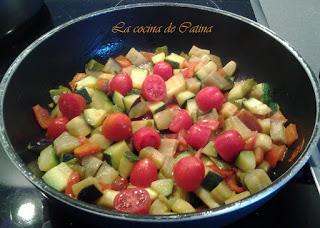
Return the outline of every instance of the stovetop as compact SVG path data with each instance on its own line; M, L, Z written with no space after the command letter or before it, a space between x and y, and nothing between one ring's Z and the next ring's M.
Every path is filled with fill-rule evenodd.
M0 202L0 227L83 227L91 225L82 220L79 222L77 217L67 214L59 209L54 203L50 201L24 178L10 162L3 152L0 155ZM271 200L253 213L235 223L228 227L320 227L320 197L310 171L308 163L304 168ZM30 20L27 24L23 25L28 32L22 35L18 31L14 41L9 42L6 48L2 49L0 53L0 75L3 75L10 64L19 53L29 44L38 37L48 31L52 28L78 16L101 9L115 6L147 1L121 0L63 0L44 0L45 4L36 16ZM263 21L263 13L259 5L258 1L242 0L204 0L200 1L190 0L180 0L179 2L198 4L222 9L236 13L254 20L258 18ZM253 1L255 10L253 10Z

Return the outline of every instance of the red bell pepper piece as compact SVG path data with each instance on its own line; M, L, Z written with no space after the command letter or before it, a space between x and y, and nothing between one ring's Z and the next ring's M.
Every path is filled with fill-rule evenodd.
M234 174L230 176L226 178L225 177L225 181L231 190L237 193L240 193L246 190L244 188L239 186L237 181L236 176L235 174Z
M43 129L47 129L49 125L53 119L50 117L49 112L48 110L42 107L38 104L32 107L35 116L38 123Z
M81 145L74 150L75 157L76 156L81 158L83 157L97 153L101 151L101 147L97 144L91 143L89 142L82 145Z
M70 176L68 180L68 181L65 191L65 195L69 195L67 196L74 198L75 196L72 189L72 186L77 183L80 182L81 177L80 176L78 172L74 171L73 171Z
M272 146L271 150L266 152L265 155L264 159L274 168L280 160L281 162L285 155L286 150L287 152L287 147L284 145L280 145L272 144Z

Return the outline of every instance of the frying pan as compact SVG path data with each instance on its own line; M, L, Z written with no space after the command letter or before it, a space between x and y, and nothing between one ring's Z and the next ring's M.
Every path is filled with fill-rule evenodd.
M137 223L144 225L176 225L185 226L199 223L203 226L227 224L251 212L260 206L270 198L298 172L308 159L319 137L319 82L300 55L285 41L268 29L246 18L224 11L206 7L186 4L164 3L153 3L151 4L138 4L113 8L100 11L77 18L62 25L49 32L37 40L18 56L6 73L1 83L0 96L0 111L1 145L8 156L25 177L47 196L62 205L65 209L93 220L93 225L111 223L116 225ZM76 72L82 72L87 61L93 57L101 61L106 61L107 57L124 53L131 47L146 50L153 50L156 46L168 45L171 51L177 51L188 50L193 44L210 50L225 61L232 59L238 63L238 78L254 77L258 81L264 81L269 82L274 90L274 99L279 103L282 110L290 121L296 123L299 129L300 140L305 139L304 149L293 163L289 163L287 156L270 175L273 180L273 184L262 191L236 203L210 210L188 214L178 214L162 216L146 216L121 213L97 207L68 197L52 189L27 169L26 164L38 156L25 149L29 142L42 137L44 133L39 127L34 119L31 108L36 103L45 104L49 102L48 90L62 84L66 84ZM213 33L183 33L175 32L171 34L155 34L113 33L111 27L122 21L133 26L140 25L168 25L171 21L175 26L189 20L194 25L213 25Z

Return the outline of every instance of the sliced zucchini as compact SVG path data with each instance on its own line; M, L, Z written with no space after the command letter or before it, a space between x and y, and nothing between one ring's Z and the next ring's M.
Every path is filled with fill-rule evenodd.
M85 109L84 112L84 118L88 124L95 128L101 125L105 118L107 114L108 113L104 110L100 109L89 108L91 109Z
M119 164L122 157L125 152L130 151L130 150L126 142L125 141L121 141L112 145L106 150L104 152L104 157L108 163L112 165L112 167L118 170Z
M208 172L203 180L201 184L203 188L207 190L208 191L212 191L223 179L223 178L211 171L208 171Z
M198 116L198 112L199 108L195 100L196 99L189 99L187 102L186 107L186 111L188 112L192 119L195 124L196 121Z
M123 98L124 106L127 112L131 111L130 110L133 106L141 101L141 96L136 94L130 94L132 95L128 95Z
M95 175L98 181L105 184L110 184L119 176L119 172L115 170L115 169L105 162L103 162Z
M166 156L170 156L173 157L173 156L176 152L178 145L178 140L174 139L172 139L162 138L161 141L159 149L159 152Z
M225 204L231 204L231 203L239 201L250 196L250 192L249 191L245 191L243 192L242 192L238 194L236 194L232 196L225 201Z
M228 90L232 88L233 84L233 82L219 75L219 73L215 71L212 71L206 76L202 79L202 83L204 87L207 86L213 86L217 87L222 90Z
M278 120L271 119L270 134L272 141L276 143L285 144L286 142L285 132L285 128L282 122Z
M170 178L172 177L172 174L173 168L175 164L175 159L172 157L170 157L166 156L164 160L163 166L162 167L160 171L165 177Z
M222 204L229 198L233 195L234 195L234 193L228 186L225 182L226 181L221 181L219 185L210 192L214 200L220 204Z
M201 83L198 79L193 77L194 78L190 78L186 80L186 86L187 90L195 94L198 93L201 87Z
M239 98L241 99L232 100L231 102L237 106L239 108L243 108L244 104L243 106L243 102L247 100L246 98Z
M254 79L246 79L248 80L243 80L235 83L234 87L232 88L228 94L228 100L230 101L242 98L248 94L252 88L256 83Z
M67 154L62 154L60 158L61 162L64 162L68 164L76 164L78 160L73 153L65 153Z
M84 172L85 177L94 176L97 172L102 163L102 161L94 156L87 156L83 158L82 157L81 164L84 167L85 173Z
M179 93L175 96L178 103L180 107L184 106L188 100L189 100L195 97L195 94L187 90L188 91L183 91Z
M122 157L119 163L119 175L124 178L128 178L130 176L131 172L132 169L135 162L136 161L140 159L130 151L131 156L129 155L126 156L126 154L129 152L125 152L125 153ZM137 159L133 159L133 156L137 157L135 158Z
M162 166L163 165L165 156L156 149L152 147L144 147L139 153L139 157L142 158L148 158L150 159L154 162L158 169L160 169Z
M76 138L72 136L67 132L63 132L59 137L54 140L53 144L57 155L59 156L62 154L72 152L76 147L80 146L79 140Z
M54 102L55 103L57 104L59 99L60 95L67 93L70 93L71 92L69 88L65 87L60 85L57 89L53 89L49 90L50 96L51 98Z
M269 104L272 100L272 96L271 98L272 91L271 86L267 83L260 83L256 85L252 88L252 89L250 93L250 97L253 97L260 100L261 101L266 104Z
M151 59L154 65L155 64L157 63L165 60L165 56L166 56L164 52L161 52L157 54L153 56L152 57Z
M41 171L45 171L45 172L49 170L57 165L58 165L58 161L56 155L56 153L53 146L51 145L50 145L44 149L40 152L40 156L38 158L37 163L38 161L38 166Z
M134 48L131 48L127 54L126 53L126 58L128 58L132 64L135 64L133 65L138 66L142 64L147 62L147 59L138 51Z
M217 152L212 141L211 141L203 148L202 153L210 157L217 157Z
M219 206L219 204L214 200L209 192L205 189L201 187L194 193L203 201L201 202L205 203L211 210L211 208L215 208Z
M173 68L176 69L180 68L182 65L182 64L186 59L183 57L174 53L171 53L171 54L165 57L165 61L172 65Z
M241 151L239 155L238 155L236 159L235 164L238 168L245 172L249 172L255 169L256 165L255 155L254 155L253 151Z
M66 128L70 134L76 137L82 136L86 136L90 134L91 130L91 128L90 127L82 116L78 116L72 119L66 124Z
M163 52L167 57L168 53L168 48L165 44L165 46L161 46L156 48L155 51L157 53L162 53Z
M188 213L195 212L195 210L191 204L190 204L186 201L182 199L178 199L172 204L171 208L173 212L180 213Z
M94 134L93 133L89 139L89 142L96 144L98 144L102 149L106 149L111 145L111 141L106 138L101 134L97 133Z
M122 110L124 111L125 110L124 101L124 96L118 92L116 90L113 94L112 99L114 104Z
M151 188L160 194L164 195L165 196L169 196L172 192L173 188L173 184L174 184L172 179L161 179L159 180L153 181L151 184Z
M95 88L96 83L97 79L95 77L91 76L89 76L85 77L85 78L81 80L76 83L76 90L79 90L85 87L94 88Z
M58 191L63 191L66 187L70 176L72 172L72 170L68 165L64 163L60 163L60 164L52 168L45 173L42 177L42 178L46 184L47 184Z
M225 120L225 129L228 130L233 129L237 131L241 134L242 138L246 140L247 139L252 136L252 131L247 127L246 126L237 116L231 116Z
M235 73L237 65L235 61L232 60L228 62L223 68L223 70L226 76L230 77Z
M234 116L238 110L238 107L234 104L230 102L227 102L223 104L221 109L220 112L224 117L225 118L227 118L231 116Z
M151 114L154 114L165 109L165 103L161 101L157 102L148 102L148 106L149 110L153 113Z
M152 203L150 208L149 213L153 215L160 215L165 214L169 212L170 212L170 208L164 203L160 200L159 199L155 199L153 203Z
M175 95L182 91L186 90L186 83L183 75L181 74L177 74L168 79L165 83L166 83L167 95L167 100L169 100Z
M72 186L72 190L75 196L77 197L78 195L81 191L83 189L91 185L97 184L97 182L96 178L90 176L86 178L77 183Z
M270 168L270 164L266 161L263 161L258 167L258 169L261 169L265 171L266 172L268 172Z
M141 89L144 81L148 74L148 70L140 68L133 68L131 72L130 76L132 80L134 90L135 89Z
M200 57L204 55L208 55L210 54L210 50L204 49L202 49L194 45L193 45L189 51L189 56L196 56Z
M260 133L258 133L256 137L255 144L255 148L260 148L265 151L269 151L272 147L272 141L270 136L266 134Z
M120 64L112 58L109 58L103 69L104 72L108 73L115 74L120 72L122 68Z
M175 163L176 163L183 158L190 156L192 156L195 154L191 151L185 151L181 152L178 156L175 157Z
M108 208L113 208L114 205L113 202L115 198L119 193L120 192L109 189L105 189L107 190L103 191L103 195L101 196L97 202L97 205Z
M207 113L204 114L203 112L199 111L200 112L198 118L198 120L207 119L218 119L219 117L219 115L216 109L214 107L211 112Z
M258 122L261 127L262 131L262 133L266 134L270 134L271 120L270 118L267 118L263 119L257 119Z
M146 114L148 110L147 106L147 102L142 99L138 103L132 106L128 114L129 118L133 119L136 118L140 117Z
M89 72L102 71L104 67L105 66L94 59L92 59L87 63L85 65L85 70L87 74L91 73Z
M153 119L145 119L147 120L132 121L132 131L133 133L141 128L145 127L154 128L155 128L155 124Z
M94 90L92 97L92 101L90 105L93 108L97 109L101 109L105 110L108 114L112 112L113 108L113 104L109 99L107 95L101 91L97 90Z
M159 112L154 115L154 119L157 129L162 130L168 129L171 122L174 117L175 114L174 113L171 109L166 109L164 110Z
M265 104L255 98L249 98L249 99L243 102L244 107L250 111L251 113L259 115L266 115L272 112L271 108L269 107Z
M215 72L217 70L217 66L216 65L213 61L209 61L209 62L200 68L196 73L196 77L201 81L205 78L210 74L213 72Z
M267 174L264 170L260 169L256 169L252 171L245 176L244 181L246 186L250 192L252 194L256 193L269 186L272 182Z

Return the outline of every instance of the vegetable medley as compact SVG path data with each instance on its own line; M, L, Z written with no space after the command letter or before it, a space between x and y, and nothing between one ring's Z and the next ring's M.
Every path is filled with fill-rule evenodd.
M50 105L51 112L39 105L33 107L34 114L40 126L46 130L46 137L50 144L41 151L37 161L38 169L43 172L42 179L51 187L71 197L90 203L128 213L155 214L187 213L217 207L243 199L267 187L272 183L267 173L283 159L288 147L296 143L298 137L296 125L288 122L276 103L272 100L270 84L263 82L256 82L253 78L235 81L236 62L231 61L223 66L219 57L212 54L207 50L193 46L188 53L169 53L167 46L157 48L154 52L137 51L134 47L124 56L109 59L104 65L92 59L86 64L85 73L77 73L67 87L62 86L48 91L53 101Z

